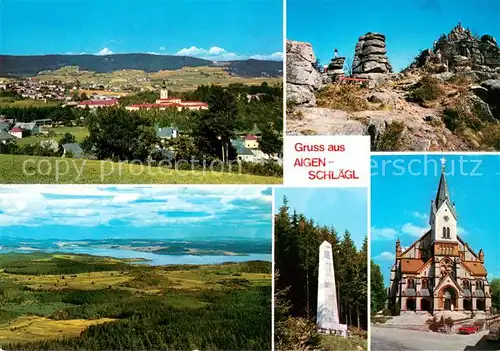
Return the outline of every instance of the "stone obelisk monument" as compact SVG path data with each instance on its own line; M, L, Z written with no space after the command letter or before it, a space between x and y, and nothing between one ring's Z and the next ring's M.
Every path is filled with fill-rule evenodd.
M318 330L325 333L343 335L341 336L347 337L347 325L341 324L339 323L338 306L335 279L332 247L330 243L324 240L319 249L319 259L318 282L317 316L317 322Z

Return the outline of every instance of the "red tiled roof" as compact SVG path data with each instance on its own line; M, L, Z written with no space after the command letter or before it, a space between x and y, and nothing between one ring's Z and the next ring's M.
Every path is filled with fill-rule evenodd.
M250 134L246 136L245 139L246 140L257 140L257 137L253 135L250 135Z
M199 102L186 102L176 103L168 102L163 102L161 103L153 103L135 104L128 106L130 107L147 108L152 108L171 107L207 107L208 105L207 103Z
M11 128L11 132L22 132L22 129L17 127L12 129Z
M419 269L424 263L421 259L403 258L401 258L401 272L404 273L417 273Z
M465 267L467 269L471 272L476 276L486 276L487 274L485 267L479 262L475 261L462 261L462 263Z
M111 100L88 100L82 101L78 104L80 105L89 106L112 106L118 103L118 100L114 99L109 99Z

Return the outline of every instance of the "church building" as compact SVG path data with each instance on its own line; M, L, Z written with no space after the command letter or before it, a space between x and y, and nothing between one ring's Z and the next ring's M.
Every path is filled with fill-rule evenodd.
M396 261L391 270L391 277L389 291L389 304L393 306L398 303L401 311L427 311L433 314L444 310L465 311L488 311L491 305L490 288L487 279L487 272L484 266L484 254L482 249L476 253L457 233L458 223L458 217L455 205L451 200L445 174L444 158L442 171L435 199L431 201L429 220L430 229L409 247L403 249L398 238L396 245Z
M204 102L198 101L184 101L179 98L173 97L168 97L168 89L165 87L163 87L160 92L160 99L156 99L156 103L152 103L134 104L126 107L126 109L130 111L147 110L155 109L159 110L163 110L175 108L179 111L186 110L208 110L208 104Z

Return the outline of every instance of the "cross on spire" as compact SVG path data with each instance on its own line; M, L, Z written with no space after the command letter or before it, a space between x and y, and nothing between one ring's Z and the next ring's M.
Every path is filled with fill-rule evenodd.
M443 157L439 160L441 161L442 170L444 171L446 166L445 163L446 165L446 161L445 157Z

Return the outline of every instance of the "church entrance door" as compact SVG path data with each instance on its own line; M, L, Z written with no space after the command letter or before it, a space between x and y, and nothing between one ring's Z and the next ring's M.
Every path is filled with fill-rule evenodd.
M452 302L450 297L445 297L444 305L444 309L447 310L451 310L451 308Z
M414 311L416 310L416 306L415 299L411 298L408 298L406 304L406 309L409 311Z
M426 311L431 312L431 301L428 299L425 298L421 300L421 309L422 311Z
M444 310L452 310L457 308L456 297L457 295L455 291L452 287L448 286L442 290L442 294L443 304Z

